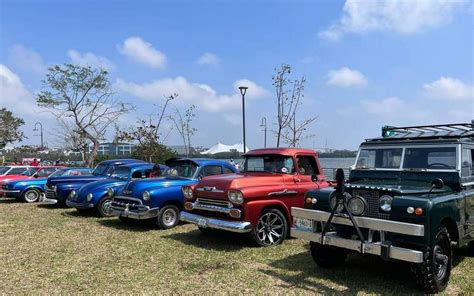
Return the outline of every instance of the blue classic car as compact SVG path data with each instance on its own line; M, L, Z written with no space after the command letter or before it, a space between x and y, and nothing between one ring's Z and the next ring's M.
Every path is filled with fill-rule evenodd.
M46 198L63 205L72 190L77 190L84 184L108 178L113 169L114 166L119 165L133 163L145 163L144 161L133 159L116 159L114 160L108 160L100 162L93 171L91 176L61 176L48 178L45 189Z
M34 202L39 200L42 193L44 193L44 187L47 181L48 177L35 177L37 178L32 178L17 180L10 181L4 184L0 190L5 194L5 197L13 197L24 201L29 203ZM86 168L65 168L61 169L57 168L53 173L49 175L49 177L66 176L70 176L89 175L92 173L92 169Z
M181 189L183 185L192 185L197 183L199 179L208 176L222 174L236 173L237 171L235 167L226 161L205 159L172 158L165 162L168 167L161 178L152 178L145 180L135 180L128 183L124 186L122 190L115 193L109 208L110 215L117 216L122 220L133 219L144 220L142 219L152 220L157 227L161 229L167 229L176 226L179 221L179 213L183 209L184 199ZM112 195L114 191L110 190L108 194Z
M131 163L129 164L115 166L109 177L105 179L88 183L80 187L77 191L73 190L70 194L65 203L70 207L74 207L79 211L94 209L97 215L101 217L109 216L107 209L109 207L112 197L107 193L110 191L119 191L125 184L131 180L154 177L158 177L166 168L165 166L159 166L148 163Z

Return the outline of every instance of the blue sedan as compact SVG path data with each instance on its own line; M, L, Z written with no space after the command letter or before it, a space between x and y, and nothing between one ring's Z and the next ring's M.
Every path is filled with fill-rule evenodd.
M163 177L143 180L133 180L125 185L121 191L115 191L109 188L109 195L114 195L109 210L111 215L117 216L122 220L131 219L146 220L152 220L157 227L161 229L167 229L176 226L179 221L179 214L182 209L184 204L184 197L181 190L182 186L196 184L200 178L212 175L236 173L237 171L235 167L226 161L207 159L174 158L165 162L168 168L163 174Z
M109 177L105 179L88 183L82 186L77 190L72 190L65 203L70 207L76 208L79 211L94 210L97 215L101 217L105 217L109 215L107 210L110 204L112 198L108 195L108 191L112 190L116 191L121 189L128 181L138 179L147 178L160 175L162 170L166 170L166 166L159 166L148 163L132 163L115 166L112 170Z

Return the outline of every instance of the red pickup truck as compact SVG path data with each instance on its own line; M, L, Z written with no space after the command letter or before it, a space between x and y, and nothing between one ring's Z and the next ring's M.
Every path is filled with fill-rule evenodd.
M243 156L245 160L243 169L240 173L206 177L193 186L183 186L183 193L186 199L185 210L181 214L181 221L192 223L197 225L201 231L208 233L214 229L242 233L249 233L258 245L267 246L280 244L289 234L289 230L293 223L290 211L291 207L302 207L304 203L304 196L307 191L330 186L322 171L316 151L305 149L277 148L259 149L250 151Z

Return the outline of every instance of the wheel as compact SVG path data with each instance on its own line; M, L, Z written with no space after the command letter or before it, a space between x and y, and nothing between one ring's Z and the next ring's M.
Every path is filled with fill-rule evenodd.
M99 217L111 217L110 213L109 215L108 209L112 201L113 200L109 197L104 197L106 198L102 198L96 206L96 212Z
M167 205L160 209L155 225L159 228L162 229L168 229L176 226L179 222L179 209L174 205Z
M325 268L329 268L342 265L344 264L347 256L347 253L342 250L332 247L312 242L310 244L310 249L311 255L315 263L319 266Z
M444 290L448 283L452 265L452 252L451 241L447 228L443 227L438 230L434 246L430 247L424 255L424 262L416 265L415 268L415 275L417 282L424 291L429 294L437 293Z
M251 233L253 240L260 246L266 247L269 246L281 244L286 237L288 232L288 225L287 221L285 217L281 211L277 209L270 209L263 211L256 225Z
M36 189L28 189L23 195L22 197L24 202L30 203L38 201L38 200L40 196L40 192Z

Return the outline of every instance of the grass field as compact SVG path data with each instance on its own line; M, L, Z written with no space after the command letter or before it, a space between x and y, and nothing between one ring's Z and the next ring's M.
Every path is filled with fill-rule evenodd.
M366 258L355 255L350 257L346 266L330 270L319 269L314 264L307 250L307 242L295 239L289 240L280 246L269 248L256 248L242 236L226 235L219 237L209 237L202 235L193 225L181 225L171 230L159 231L146 224L139 223L125 224L116 219L100 219L90 215L79 214L76 210L33 204L25 204L3 199L0 203L0 294L103 293L190 293L196 294L223 293L277 293L310 294L314 293L337 294L370 294L374 293L391 294L419 293L405 264L383 262L377 258ZM467 256L465 248L456 252L456 264L446 294L474 294L474 258Z

